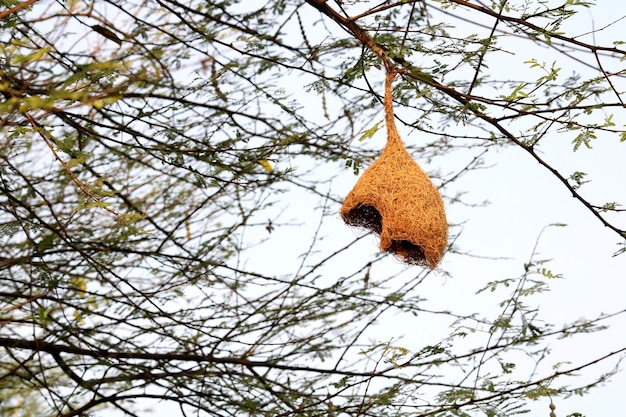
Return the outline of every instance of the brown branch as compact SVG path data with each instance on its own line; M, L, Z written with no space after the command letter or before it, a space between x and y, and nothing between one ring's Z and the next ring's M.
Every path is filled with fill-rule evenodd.
M462 6L467 7L503 21L518 24L532 30L542 34L547 35L551 38L558 39L567 43L573 44L591 51L607 51L622 54L626 54L626 51L620 49L616 47L605 47L594 45L579 41L573 38L556 33L551 32L547 30L529 22L526 17L519 18L511 16L504 15L486 7L471 3L466 0L450 0L451 3L455 3Z
M48 147L51 151L54 157L63 167L71 179L88 198L97 203L102 203L101 198L92 193L88 186L79 179L73 172L67 163L59 156L50 140L46 136L43 132L43 128L35 121L27 110L23 113L36 132L41 136ZM106 211L114 215L121 224L124 224L126 221L123 216L105 205L98 205Z
M284 370L300 371L339 375L372 377L370 376L392 377L381 372L376 373L368 372L344 371L324 368L315 368L304 366L280 364L272 361L258 361L237 357L218 357L211 355L172 352L160 353L136 352L124 352L92 348L87 349L76 346L47 342L39 339L29 340L0 337L0 346L11 349L21 349L48 353L54 357L64 353L79 355L92 358L148 360L159 361L180 361L217 364L240 365L250 368L270 368Z
M480 71L484 60L488 52L491 41L494 37L498 24L500 21L500 17L504 8L506 3L502 1L500 8L497 19L496 18L488 38L490 42L485 42L479 57L478 63L477 63L474 75L467 92L468 95L471 94L477 83L480 75Z
M385 48L375 42L366 30L362 29L354 20L343 17L327 4L327 0L306 0L307 3L318 10L324 15L325 15L333 20L354 36L379 57L383 62L388 70L392 70L395 66L392 60L386 52Z
M396 7L411 3L413 7L416 2L421 0L406 1L402 0L402 1L390 4L379 6L371 9L358 15L349 18L350 21L355 21L364 17L382 12L383 11ZM411 15L413 11L412 9Z
M74 183L91 199L96 202L101 202L101 199L93 194L89 189L73 172L70 168L68 164L59 156L55 149L53 145L43 132L43 128L35 121L28 111L25 111L24 114L27 119L35 130L42 138L48 147L51 151L54 157L64 168Z
M601 71L604 77L615 94L620 103L623 107L626 107L626 105L623 100L620 93L616 88L610 78L610 76L605 70L603 66L597 51L594 51L594 56L598 65L599 70Z
M204 362L224 364L242 365L249 368L264 367L285 370L290 370L362 377L370 378L375 377L391 377L385 374L389 369L377 372L362 372L342 371L334 369L315 368L292 365L284 365L268 361L253 361L242 358L228 357L219 357L186 353L170 353L118 352L99 349L85 349L75 346L55 344L41 340L25 340L0 337L0 346L48 353L57 359L61 353L71 353L96 358L158 360ZM610 352L601 357L573 368L563 371L558 371L541 379L518 385L509 389L497 392L485 397L469 400L465 403L457 404L445 408L446 410L455 409L478 403L485 403L508 394L512 394L543 383L547 383L561 376L569 375L622 353L626 351L626 347ZM449 384L429 383L433 385L446 386L454 388L459 388ZM443 411L439 408L437 411L423 414L425 416ZM120 398L114 396L110 398L119 400ZM394 365L390 369L396 369ZM85 382L81 380L81 385Z
M37 2L39 0L27 0L7 10L0 12L0 19L4 19L10 15L15 13L22 9L23 9Z
M450 406L443 406L439 409L419 415L423 417L439 414L443 411L454 410L458 410L465 407L481 403L489 404L492 401L505 395L523 391L534 386L540 386L545 383L548 384L557 378L563 376L571 375L585 368L592 366L612 357L622 354L626 351L626 347L614 351L601 357L573 368L563 371L557 371L550 375L540 379L515 386L509 389L500 391L482 398L472 398L463 403L456 403Z
M250 360L243 357L219 357L209 354L202 354L171 352L158 353L117 351L94 348L83 348L78 346L53 343L38 339L31 340L0 337L0 346L9 349L21 349L47 353L57 359L61 353L71 354L100 359L164 361L177 361L203 363L244 366L249 369L262 368L332 375L370 378L374 377L387 378L408 382L415 382L414 378L391 374L398 367L394 365L382 370L373 372L341 370L334 368L318 368L307 366L282 364L274 361L266 361ZM438 382L429 382L429 385L451 388L458 388L458 385ZM95 381L81 381L81 385L93 386ZM495 350L498 347L490 347ZM564 371L562 375L568 373Z

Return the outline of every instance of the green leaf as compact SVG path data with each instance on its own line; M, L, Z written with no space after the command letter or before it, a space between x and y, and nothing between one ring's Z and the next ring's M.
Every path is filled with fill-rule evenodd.
M583 143L587 149L592 149L591 140L597 139L597 137L594 130L588 129L584 129L581 133L574 138L572 142L574 145L573 151L576 152L580 147Z
M588 180L584 180L584 179L587 174L584 172L576 171L570 175L569 179L575 182L575 185L573 185L573 189L577 189L584 184L589 182Z
M24 56L18 55L13 57L13 62L20 64L28 62L37 61L41 60L43 56L51 51L51 48L45 47L36 51Z
M382 121L379 121L371 128L364 131L361 135L358 140L361 141L372 138L378 131L380 128L381 123L382 125Z
M526 391L524 395L531 400L535 400L544 397L554 396L558 395L559 391L553 388L543 386L539 386L539 387Z
M615 202L607 202L602 206L601 210L605 212L608 211L612 211L618 209L616 208L622 205Z
M527 83L522 83L517 86L509 96L505 97L505 100L509 101L513 101L517 100L520 96L525 98L528 97L528 94L522 91L520 91L528 85Z

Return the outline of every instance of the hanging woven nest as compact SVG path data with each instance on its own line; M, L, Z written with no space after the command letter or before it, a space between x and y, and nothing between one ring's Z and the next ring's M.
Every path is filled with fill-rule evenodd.
M396 73L388 71L386 80L384 101L387 132L387 143L381 155L362 175L346 198L340 211L341 216L348 225L366 228L380 235L380 248L397 256L407 263L425 266L434 269L442 257L447 245L447 232L448 226L441 196L428 176L409 155L400 137L395 125L391 93L391 85Z

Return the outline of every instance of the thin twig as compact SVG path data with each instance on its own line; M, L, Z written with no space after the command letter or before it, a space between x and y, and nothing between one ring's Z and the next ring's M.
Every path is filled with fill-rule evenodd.
M12 14L16 13L20 10L25 8L40 0L28 0L15 6L7 10L0 12L0 19L3 19L7 17Z

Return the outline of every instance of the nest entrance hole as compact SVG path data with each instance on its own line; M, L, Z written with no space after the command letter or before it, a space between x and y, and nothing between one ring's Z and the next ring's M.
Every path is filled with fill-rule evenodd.
M377 209L371 205L359 204L355 208L351 209L345 217L345 221L350 225L363 228L368 229L378 234L382 233L382 217Z
M393 240L390 246L387 250L403 260L404 262L412 264L421 265L427 265L425 254L421 247L414 244L407 240Z

